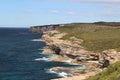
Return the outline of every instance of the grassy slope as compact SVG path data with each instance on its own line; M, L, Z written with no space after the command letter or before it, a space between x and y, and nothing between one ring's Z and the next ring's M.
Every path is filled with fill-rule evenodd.
M96 75L96 76L91 77L85 80L120 80L119 76L120 77L120 61L119 61L111 65L107 69ZM119 78L119 79L118 78Z
M116 49L120 50L120 28L116 28L108 26L99 25L93 24L72 24L70 25L65 25L64 27L60 27L59 30L59 31L68 33L67 35L62 38L64 39L68 39L72 36L74 36L80 39L83 39L84 41L82 45L88 50L99 52L107 49Z

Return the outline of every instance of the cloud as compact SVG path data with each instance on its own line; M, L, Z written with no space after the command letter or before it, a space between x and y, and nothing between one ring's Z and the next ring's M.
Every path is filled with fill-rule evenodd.
M68 11L67 13L70 15L75 15L77 13L74 11Z
M90 2L95 3L120 3L120 0L50 0L53 1L64 2L62 1L67 2L73 2L86 3L92 3Z
M51 12L54 14L59 14L61 12L58 10L52 10Z
M102 4L116 4L120 3L120 0L86 0L83 2L89 2Z
M111 3L116 2L120 2L120 0L72 0L70 1L74 1L87 2L104 2L102 3L106 2L110 3L113 2Z
M120 5L118 4L114 4L108 5L110 4L105 4L101 6L105 7L103 8L101 14L104 14L106 16L115 16L120 15L120 10L119 12L120 8Z

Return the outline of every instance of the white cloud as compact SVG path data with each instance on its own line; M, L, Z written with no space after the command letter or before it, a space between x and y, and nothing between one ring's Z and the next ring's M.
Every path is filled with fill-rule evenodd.
M55 14L59 14L61 12L58 10L52 10L51 12Z
M120 15L120 10L119 12L120 8L120 5L118 4L110 4L112 5L106 4L101 5L103 6L103 8L101 14L105 15L106 16L113 16Z
M70 15L75 15L77 13L74 11L68 11L67 13Z
M70 0L73 1L78 1L91 2L120 2L120 0Z
M84 0L84 2L89 2L102 3L119 3L120 1L120 0Z
M90 2L101 3L120 3L120 0L52 0L50 1L55 1L64 2L62 1L69 2L80 2L83 3L81 2L85 3L89 2L88 3Z

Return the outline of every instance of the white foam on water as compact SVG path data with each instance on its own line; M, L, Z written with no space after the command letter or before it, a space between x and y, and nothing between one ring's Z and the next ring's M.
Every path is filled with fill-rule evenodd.
M50 61L49 58L43 57L41 58L34 59L37 61Z
M42 41L39 39L32 39L34 40L30 40L33 41Z
M43 52L39 52L38 54L45 54Z
M46 69L46 73L58 73L56 72L51 69Z
M43 49L37 49L40 50L45 50Z
M68 75L68 74L64 72L63 72L56 73L60 76L63 77L67 77Z
M51 69L46 69L46 73L52 73L56 74L61 77L63 77L74 76L72 74L68 74L68 73L62 71L62 72L55 71Z
M57 56L58 55L50 55L44 54L46 55L43 55L47 57L37 58L33 60L40 61L52 61L50 59ZM42 54L44 53L39 53Z
M52 55L48 55L48 58L54 58L58 56L53 54Z
M70 68L81 69L86 69L86 66L82 65L74 65L68 68Z

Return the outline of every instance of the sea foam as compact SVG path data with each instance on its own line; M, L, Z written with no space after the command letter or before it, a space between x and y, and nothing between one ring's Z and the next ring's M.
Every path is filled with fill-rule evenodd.
M50 61L49 58L43 57L41 58L34 59L37 61Z
M30 40L33 41L42 41L39 39L32 39L34 40Z
M64 77L73 76L73 75L62 71L62 73L60 70L60 72L52 70L53 69L46 69L46 73L52 73L56 74L60 77Z
M37 61L52 61L49 59L57 56L58 55L46 55L46 57L38 58L34 59Z
M58 75L62 77L67 77L69 75L67 73L63 72L59 72Z

